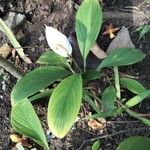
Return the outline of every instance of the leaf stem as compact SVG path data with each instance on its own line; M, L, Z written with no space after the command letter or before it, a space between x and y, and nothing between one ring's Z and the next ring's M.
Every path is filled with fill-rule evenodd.
M86 72L86 58L84 61L84 72Z
M117 101L124 110L125 111L131 116L141 121L145 124L149 126L150 126L150 120L140 116L137 112L135 112L130 109L125 105L124 105L119 101Z
M38 100L44 97L48 97L52 94L53 90L54 89L48 89L50 90L46 90L33 96L30 98L29 99L30 102L32 102L36 100Z
M118 70L118 66L114 66L114 70L115 78L115 85L117 92L117 96L120 101L121 96L120 87L119 74Z
M69 59L73 61L73 62L80 72L82 72L80 68L74 58L70 55L69 54ZM72 68L68 68L72 70L71 71L75 73Z

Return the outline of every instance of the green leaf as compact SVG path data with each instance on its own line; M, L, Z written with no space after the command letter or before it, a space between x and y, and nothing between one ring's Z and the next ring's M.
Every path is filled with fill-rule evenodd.
M76 30L77 38L81 54L82 55L84 60L86 60L88 54L91 48L94 44L96 40L100 30L102 22L102 11L98 0L84 0L82 4L79 8L77 12L76 19Z
M10 28L6 25L4 21L0 18L0 31L1 29L3 33L4 32L9 40L10 40L11 43L14 47L20 56L25 62L30 63L31 63L31 60L27 57L25 56L23 48L21 46L15 37L13 33Z
M11 123L14 129L19 133L31 138L40 145L47 149L48 149L48 143L47 143L45 135L40 122L37 115L36 114L33 107L27 98L23 100L18 102L12 107L11 114Z
M137 95L126 102L125 105L130 108L131 107L132 107L138 104L138 103L142 102L142 99L143 101L146 97L150 96L150 90L147 90Z
M139 32L143 29L144 25L143 25L139 27L134 31Z
M142 29L140 31L140 35L139 40L144 37L146 33L150 32L150 25L144 25Z
M139 120L145 124L145 125L150 126L150 120L146 118L142 117L137 113L133 111L132 111L129 109L125 109L126 112L131 116Z
M117 149L118 150L150 150L150 139L145 137L139 136L133 136L128 138L127 138L121 143Z
M51 96L48 107L48 124L50 129L54 135L60 138L63 138L67 133L75 121L77 116L79 112L82 99L82 79L80 74L75 74L68 77L61 81L61 82L55 89Z
M142 60L145 56L145 54L143 54L140 50L132 48L119 48L115 50L110 53L101 63L97 70L99 70L105 67L120 66L124 66L133 64L138 62Z
M34 94L40 90L47 87L48 86L57 80L65 77L71 73L65 69L60 67L48 66L43 66L45 67L40 67L34 70L29 73L28 73L17 82L13 89L11 93L11 96L12 104L14 104L18 101L30 96Z
M130 91L136 94L139 94L145 91L146 89L145 88L142 84L137 81L133 79L125 78L121 78L120 80L122 85L128 89Z
M54 66L58 66L67 67L68 69L69 65L69 64L66 58L65 57L61 57L61 56L52 51L46 51L43 55L42 53L42 57L41 55L40 57L37 61L36 63L40 64L44 64Z
M97 142L96 140L92 146L92 150L99 150L100 148L100 141L98 139Z
M145 0L146 3L150 3L150 0Z
M84 81L86 81L95 80L100 78L100 73L98 71L94 70L88 70L88 71L82 74L82 77Z
M112 112L113 112L113 111L115 108L114 103L116 99L116 91L114 87L112 86L110 86L106 88L102 94L102 105L104 109L105 112L109 114Z

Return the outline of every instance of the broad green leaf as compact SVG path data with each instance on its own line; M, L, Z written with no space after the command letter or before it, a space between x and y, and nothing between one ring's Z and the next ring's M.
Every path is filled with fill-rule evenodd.
M143 101L141 100L143 100L149 96L150 96L150 90L147 90L143 92L128 100L125 104L128 108L129 106L129 108L134 106L141 102Z
M84 60L86 60L88 54L91 48L94 44L96 40L100 30L102 22L102 11L98 0L84 0L82 4L79 8L77 12L76 19L76 30L77 38L81 54Z
M48 66L43 66L45 67L40 67L34 70L29 73L28 73L17 82L12 91L11 96L12 104L14 104L18 101L25 98L30 96L42 89L48 86L57 80L65 77L71 73L65 69L60 67Z
M68 69L69 65L69 64L66 58L65 57L61 57L61 56L52 51L46 51L43 55L42 53L42 57L41 55L40 57L37 61L38 64L44 64L54 66L58 66L67 67Z
M82 77L84 81L86 81L95 80L100 78L100 73L98 71L94 70L90 70L82 74Z
M11 43L14 47L15 49L16 47L16 50L22 59L27 63L31 63L31 60L27 57L25 56L23 48L21 46L15 37L13 33L10 28L6 25L4 21L0 18L0 30L5 33L7 37L10 41Z
M97 142L96 140L92 146L92 150L99 150L100 148L100 141L98 139Z
M133 79L125 78L121 78L120 80L122 85L128 89L130 91L136 94L139 94L145 91L146 89L145 88L142 84L137 81Z
M68 77L61 81L61 82L55 89L50 98L49 104L48 107L48 123L50 130L56 136L60 138L63 138L67 133L75 121L77 116L79 112L82 99L82 79L80 74L75 74Z
M106 88L102 94L102 105L104 109L105 112L109 114L115 109L114 103L116 99L116 91L114 87L112 86L110 86Z
M124 66L133 64L138 62L142 60L145 56L145 54L143 54L140 50L132 48L119 48L115 50L110 53L101 63L97 70L99 70L105 67L120 66Z
M27 98L26 99L19 101L12 107L11 114L11 124L14 129L19 133L26 136L31 138L40 145L47 149L48 149L48 143L47 143L45 135L40 122L37 115L36 114L33 107Z
M121 143L117 149L118 150L150 150L150 138L148 138L140 136L132 136L128 138L127 138Z

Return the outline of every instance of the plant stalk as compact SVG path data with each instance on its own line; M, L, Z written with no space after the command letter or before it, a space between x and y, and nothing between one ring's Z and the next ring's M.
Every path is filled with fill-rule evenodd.
M86 72L86 58L84 61L84 72Z
M73 57L70 55L69 54L69 58L72 62L73 60L73 62L80 72L82 72L80 68ZM72 68L68 68L72 70L70 71L73 71L75 73Z
M114 66L115 82L115 86L117 91L117 96L120 101L121 98L120 86L119 75L118 66Z

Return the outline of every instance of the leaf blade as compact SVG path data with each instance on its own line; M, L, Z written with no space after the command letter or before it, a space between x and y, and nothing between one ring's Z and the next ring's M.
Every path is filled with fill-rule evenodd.
M13 89L11 93L11 98L12 104L16 104L14 103L16 102L27 97L28 97L42 89L48 86L53 83L53 82L66 76L70 74L70 72L65 69L60 67L48 66L43 66L45 67L40 67L34 70L29 73L28 73L17 82Z
M64 79L55 89L50 98L49 104L48 107L48 124L50 129L57 137L61 138L65 136L73 124L79 112L82 98L82 79L80 74L74 74Z
M40 145L48 149L48 143L47 143L45 135L40 122L34 110L34 109L28 99L24 99L24 100L18 102L12 107L11 114L11 123L14 129L19 133L31 138Z
M143 54L140 50L132 48L120 48L116 49L117 50L111 52L101 63L97 69L98 70L99 70L105 67L120 66L124 66L133 64L138 62L142 60L145 56L145 54Z
M38 59L36 63L40 64L44 64L48 65L55 66L67 67L68 69L69 63L68 64L67 60L65 57L61 57L61 56L52 51L46 51L45 53L41 55L39 59Z
M118 150L134 150L132 149L139 150L149 150L150 148L150 139L145 137L139 136L132 136L128 138L127 138L122 142L120 144L117 149Z
M125 78L121 78L120 80L122 85L128 89L130 91L136 94L139 94L145 91L146 89L145 88L142 84L137 81L133 79Z
M94 142L92 146L92 150L96 150L100 149L100 140L98 140Z
M116 99L116 91L114 87L112 86L110 86L106 88L102 94L102 104L104 108L104 111L108 114L110 114L115 108L114 103Z
M24 51L19 42L18 42L10 28L6 25L4 21L0 18L0 30L3 30L1 31L5 33L7 37L10 41L20 56L25 62L30 64L31 62L31 61L26 55L25 57Z
M100 30L102 22L102 11L98 0L84 0L82 4L79 8L77 12L76 19L76 28L77 38L80 49L81 54L84 60L86 60L86 58L91 48L94 44L96 40Z
M150 90L147 90L139 94L128 100L125 104L126 106L130 108L136 105L146 98L146 97L150 96Z

